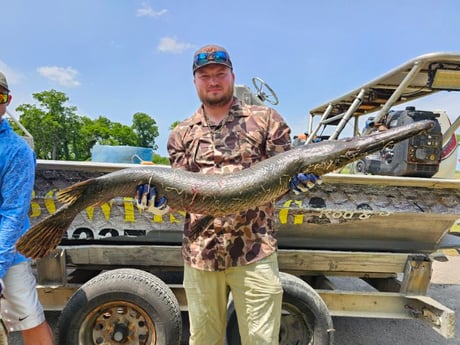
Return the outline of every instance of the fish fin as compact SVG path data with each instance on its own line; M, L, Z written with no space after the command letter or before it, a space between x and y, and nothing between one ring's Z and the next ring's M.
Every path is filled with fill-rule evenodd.
M79 182L60 190L56 194L57 200L65 204L73 203L83 195L87 192L88 188L94 183L95 179L93 178L87 180Z
M42 221L31 227L16 243L16 248L21 254L34 259L40 258L47 255L58 246L66 230L74 219L72 217L68 218L64 212L67 207L63 207L53 214L49 216Z
M194 239L198 236L200 232L206 229L214 220L214 216L206 215L201 218L196 222L193 225L190 229L189 238Z

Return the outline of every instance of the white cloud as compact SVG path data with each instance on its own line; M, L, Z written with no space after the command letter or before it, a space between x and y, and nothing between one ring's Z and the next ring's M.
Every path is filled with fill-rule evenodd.
M167 9L163 9L159 11L155 11L148 3L144 2L141 8L137 9L136 14L136 15L141 17L145 16L154 17L159 17L167 13L168 11Z
M157 50L164 53L172 53L176 54L181 53L186 50L193 47L193 45L189 43L181 42L177 41L175 38L171 37L164 37L162 38L161 38L159 43L157 47Z
M45 66L43 67L39 67L37 70L41 75L50 80L58 83L59 85L67 87L76 87L80 85L80 81L76 80L76 76L78 75L78 71L70 67L65 68L61 67L53 66Z

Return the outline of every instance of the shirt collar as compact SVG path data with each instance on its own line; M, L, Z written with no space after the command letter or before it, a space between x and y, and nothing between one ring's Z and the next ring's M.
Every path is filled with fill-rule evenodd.
M3 117L1 118L0 119L0 132L2 132L6 131L10 129L10 126L7 120Z
M230 112L229 117L236 117L247 116L243 111L243 105L241 101L237 98L233 96L233 102L230 108ZM193 115L191 121L193 125L198 124L202 124L206 123L205 117L204 114L203 105L201 105L196 111Z

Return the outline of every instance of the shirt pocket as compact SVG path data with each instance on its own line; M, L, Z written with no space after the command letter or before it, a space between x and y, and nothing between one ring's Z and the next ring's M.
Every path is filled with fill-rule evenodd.
M263 160L266 154L265 152L264 137L263 133L260 131L253 131L249 132L242 132L239 138L238 142L239 146L239 150L243 161L251 163Z
M194 139L191 144L191 150L192 156L191 154L190 171L200 171L203 167L214 166L214 145L211 138L206 135Z

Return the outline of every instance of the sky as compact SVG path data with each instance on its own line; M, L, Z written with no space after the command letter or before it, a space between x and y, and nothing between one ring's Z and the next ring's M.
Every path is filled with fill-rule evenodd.
M79 115L95 118L102 116L129 126L136 111L146 113L157 121L160 134L156 141L159 155L167 156L166 145L171 123L189 117L200 105L193 83L192 64L194 50L208 43L223 45L230 52L237 84L247 85L253 90L252 77L260 77L274 90L279 99L279 105L272 106L283 115L294 134L306 131L309 110L345 94L420 55L433 52L460 52L460 0L328 0L318 1L296 0L239 0L227 1L191 0L85 0L73 1L51 0L1 0L2 33L0 55L0 70L7 75L13 96L9 109L15 115L14 109L22 103L35 104L32 94L52 89L65 93L69 98L68 106L75 106ZM446 93L420 103L422 107L447 110L452 119L460 114L460 93Z

